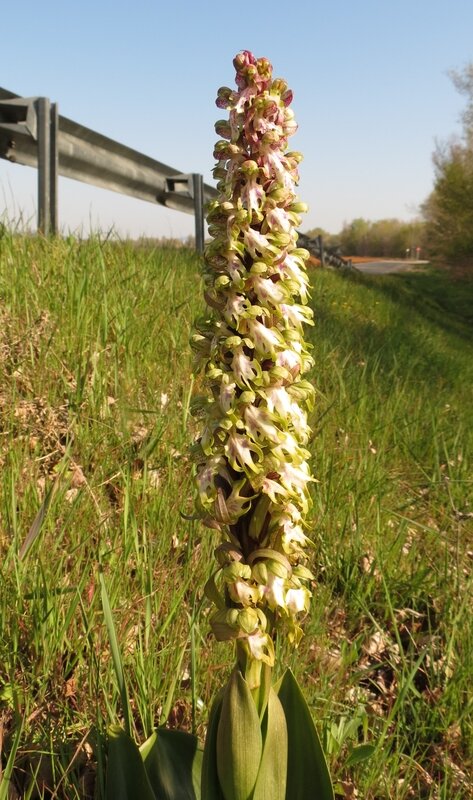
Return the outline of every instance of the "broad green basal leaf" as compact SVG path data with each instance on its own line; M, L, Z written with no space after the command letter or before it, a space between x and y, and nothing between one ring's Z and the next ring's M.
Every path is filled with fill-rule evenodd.
M119 726L112 726L109 730L107 771L106 778L106 800L151 800L159 800L152 788L137 745Z
M283 706L272 687L269 693L267 708L263 725L263 731L266 727L261 764L252 800L285 800L286 796L287 764L288 745L287 728Z
M276 688L277 693L283 707L286 719L288 738L288 776L286 794L286 800L334 800L333 788L324 755L310 711L297 682L292 672L288 669Z
M262 739L259 716L252 694L247 683L238 669L235 669L224 692L221 712L218 728L216 745L218 776L226 800L250 800L256 782L262 755Z
M196 737L183 731L160 728L141 746L140 752L149 780L158 800L200 800L201 795L200 790L203 751Z

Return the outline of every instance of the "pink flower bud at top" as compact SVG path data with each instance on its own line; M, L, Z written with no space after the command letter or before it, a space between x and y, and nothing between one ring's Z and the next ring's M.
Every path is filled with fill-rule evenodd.
M231 139L231 127L228 120L218 120L215 124L215 129L216 133L224 139Z
M290 90L286 90L281 96L282 101L286 107L289 106L293 99L293 92Z
M260 89L266 89L270 82L272 75L272 66L269 60L264 57L262 57L257 60L257 67L259 78L260 78L259 83Z
M244 50L236 55L233 60L233 64L236 70L240 71L247 67L247 66L251 64L253 65L257 63L254 55L248 50Z
M233 94L232 90L227 87L219 87L217 94L216 104L219 108L226 109L229 107L230 100Z
M288 90L288 86L287 82L283 79L279 78L275 78L272 83L270 89L271 93L277 94L281 96Z

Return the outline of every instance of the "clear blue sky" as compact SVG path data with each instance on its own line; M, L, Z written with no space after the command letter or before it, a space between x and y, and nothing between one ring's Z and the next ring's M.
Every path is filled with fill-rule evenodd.
M234 84L233 56L243 48L272 60L275 74L286 79L295 93L293 107L300 127L290 146L303 152L299 196L311 206L302 229L319 225L334 233L347 221L360 216L375 220L386 217L412 218L433 186L432 154L436 142L460 131L459 118L464 103L446 73L473 60L473 0L313 0L258 2L159 0L112 1L23 0L14 13L3 17L0 34L0 86L24 96L45 95L58 102L61 114L185 172L201 172L210 183L215 135L213 124L223 114L214 104L217 87ZM193 232L193 220L190 216L65 179L59 179L59 216L62 230L115 229L120 235L185 236ZM14 220L20 212L35 223L36 171L0 160L0 207Z

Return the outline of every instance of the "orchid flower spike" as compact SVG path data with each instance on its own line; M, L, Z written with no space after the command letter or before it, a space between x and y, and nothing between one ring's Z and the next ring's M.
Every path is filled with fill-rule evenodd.
M314 387L303 377L313 363L302 329L313 320L308 305L307 251L297 246L297 228L307 207L296 198L300 153L288 151L288 139L298 129L290 105L293 96L284 80L273 78L271 63L244 50L235 57L236 90L225 87L218 89L217 106L229 115L215 124L220 137L215 146L218 197L210 206L207 219L211 241L205 249L204 281L209 317L200 323L192 339L198 368L204 373L208 395L193 402L203 424L195 449L198 512L206 524L221 531L222 540L216 551L218 567L206 590L218 605L210 620L217 639L235 640L248 660L274 665L274 635L280 628L296 646L302 634L300 623L309 610L311 572L306 568L308 539L303 529L310 504L308 485L312 480L306 448L310 435L306 414L313 406Z

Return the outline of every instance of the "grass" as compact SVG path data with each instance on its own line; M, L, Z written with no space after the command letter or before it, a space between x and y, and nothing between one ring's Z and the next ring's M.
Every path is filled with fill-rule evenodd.
M192 510L191 467L186 453L193 434L188 412L193 387L188 339L193 319L202 311L198 258L189 251L100 241L46 240L11 235L5 231L0 243L0 741L4 778L14 763L10 789L25 798L103 798L106 727L112 722L127 723L140 742L157 723L182 726L203 736L210 702L232 663L231 649L210 639L202 588L212 568L214 535L180 516ZM316 579L312 611L298 655L279 649L305 686L342 797L369 800L464 800L472 795L473 640L472 601L473 516L471 456L471 387L473 379L472 281L454 282L443 272L379 277L315 270L313 276L315 382L319 399L313 419L314 509L311 521ZM357 764L356 752L353 748L366 741L377 746L370 759Z

